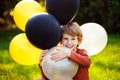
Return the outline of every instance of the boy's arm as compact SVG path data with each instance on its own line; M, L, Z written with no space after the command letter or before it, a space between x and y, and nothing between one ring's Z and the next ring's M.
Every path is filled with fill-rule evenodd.
M76 52L72 51L71 54L70 59L75 62L82 66L86 66L89 67L91 63L90 57L87 55L87 51L85 50L80 50Z

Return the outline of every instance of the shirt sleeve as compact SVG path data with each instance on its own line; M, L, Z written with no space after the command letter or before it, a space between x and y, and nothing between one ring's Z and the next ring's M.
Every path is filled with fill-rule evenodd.
M77 49L77 52L72 51L71 54L70 59L75 62L82 66L84 66L89 67L91 63L90 57L87 55L87 51L83 49L79 49L78 51Z

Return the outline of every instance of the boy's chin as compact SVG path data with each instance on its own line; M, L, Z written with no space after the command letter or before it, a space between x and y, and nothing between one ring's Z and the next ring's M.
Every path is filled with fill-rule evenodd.
M68 48L72 51L75 49L73 48Z
M65 46L66 47L72 51L75 49L73 47L69 47Z

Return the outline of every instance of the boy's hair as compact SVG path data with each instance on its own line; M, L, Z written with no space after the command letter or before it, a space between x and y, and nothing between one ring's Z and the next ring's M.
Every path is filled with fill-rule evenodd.
M70 22L72 23L69 23L65 25L62 26L62 34L65 33L69 35L74 37L75 36L79 37L78 38L78 42L81 43L83 37L82 32L79 25L77 24L79 23L74 22Z

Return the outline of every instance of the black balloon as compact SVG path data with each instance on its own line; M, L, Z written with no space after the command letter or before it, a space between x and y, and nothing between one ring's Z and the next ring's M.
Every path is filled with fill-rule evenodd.
M79 10L80 4L80 0L46 0L46 8L47 12L52 14L52 15L56 17L61 25L67 24L67 23L72 21L75 17L77 14Z
M26 25L26 30L25 28L26 35L29 41L35 46L41 49L48 49L52 47L57 45L60 39L61 35L61 30L60 25L56 18L50 14L48 13L42 12L44 13L37 13L32 16L28 21Z

